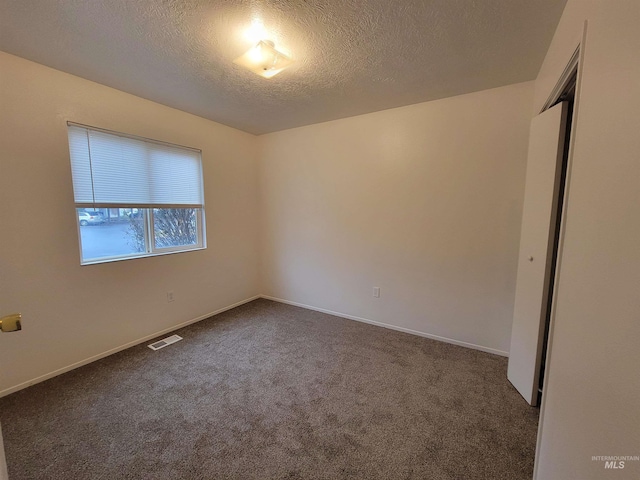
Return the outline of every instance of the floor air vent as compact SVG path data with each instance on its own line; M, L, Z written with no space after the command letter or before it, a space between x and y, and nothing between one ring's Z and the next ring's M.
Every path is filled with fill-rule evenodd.
M153 350L158 350L162 348L182 340L182 337L181 337L177 335L173 335L171 336L153 343L147 346Z

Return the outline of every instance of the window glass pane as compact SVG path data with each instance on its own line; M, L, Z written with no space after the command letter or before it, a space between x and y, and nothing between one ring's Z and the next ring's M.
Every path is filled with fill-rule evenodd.
M196 245L198 242L197 208L161 208L153 210L154 224L154 244L156 248L167 248L190 245Z
M82 260L85 262L107 257L124 256L141 253L146 251L144 239L144 214L142 210L133 209L136 213L132 215L132 209L121 209L122 215L114 215L114 210L104 209L82 209L77 209L77 214L80 230L82 249Z
M147 209L130 208L125 209L120 209L120 210L128 220L128 227L126 231L127 243L133 248L136 253L144 252L147 250L146 245L146 237L145 233L147 226Z

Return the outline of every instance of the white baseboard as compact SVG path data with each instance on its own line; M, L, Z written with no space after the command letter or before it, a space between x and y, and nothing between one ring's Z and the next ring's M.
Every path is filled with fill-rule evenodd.
M468 348L502 356L509 357L509 352L499 350L462 341L452 339L406 328L371 320L364 318L312 306L265 295L260 295L260 297L266 299L278 302L328 314L390 329L423 337Z
M103 358L131 347L197 322L216 315L254 300L262 297L257 295L198 317L181 323L162 330L101 353L38 377L9 388L0 391L0 398L67 372Z
M508 357L509 353L504 351L456 340L406 328L371 320L364 318L286 300L266 295L257 295L179 324L170 327L101 353L27 381L0 391L0 398L49 379L101 359L118 352L205 319L211 317L259 298L270 300L332 315L339 317L357 321L440 341L497 355Z

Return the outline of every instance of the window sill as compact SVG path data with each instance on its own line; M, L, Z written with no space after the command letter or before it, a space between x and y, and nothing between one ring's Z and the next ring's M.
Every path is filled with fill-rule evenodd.
M81 266L109 263L124 261L143 258L155 257L183 253L205 250L207 246L202 246L200 247L191 248L183 250L178 250L159 252L147 253L133 254L129 256L105 257L84 261L81 260Z

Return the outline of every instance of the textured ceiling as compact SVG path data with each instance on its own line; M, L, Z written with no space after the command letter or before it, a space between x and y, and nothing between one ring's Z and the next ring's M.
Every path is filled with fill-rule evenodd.
M260 134L534 79L567 0L153 0L0 0L0 50L252 133ZM277 47L291 54L297 63L272 79L263 79L231 62L255 43L245 33L254 20L261 21Z

